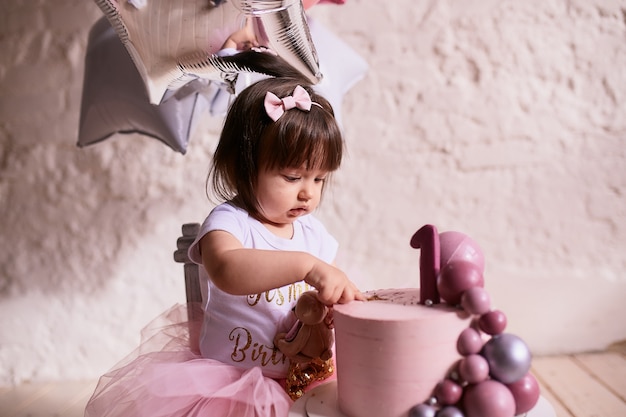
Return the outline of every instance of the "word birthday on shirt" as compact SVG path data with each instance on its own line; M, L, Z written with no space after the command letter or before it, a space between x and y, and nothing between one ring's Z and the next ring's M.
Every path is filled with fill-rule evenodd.
M248 297L248 304L251 306L256 306L259 302L264 301L268 303L274 303L278 306L281 306L287 303L295 302L303 292L313 289L311 286L303 282L297 282L284 287L273 289L262 293L250 295Z
M266 366L270 363L274 365L286 363L286 356L275 347L256 342L253 343L251 332L247 329L242 327L236 327L229 333L229 340L234 342L234 348L230 358L235 362L244 362L250 354L250 361L261 363L261 366Z

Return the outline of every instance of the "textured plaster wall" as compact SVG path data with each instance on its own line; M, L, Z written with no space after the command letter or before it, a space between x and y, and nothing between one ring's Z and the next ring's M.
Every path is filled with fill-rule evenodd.
M509 316L509 331L522 335L536 354L594 350L626 337L626 199L626 2L605 0L465 0L395 0L391 2L349 0L345 6L316 6L309 13L360 52L371 66L367 76L346 94L342 109L349 156L318 214L341 242L340 262L364 288L417 286L419 253L407 245L412 234L424 223L467 233L482 245L487 259L486 284L495 304ZM205 175L222 119L206 117L193 134L186 157L174 152L156 140L135 135L118 136L86 149L76 147L87 31L102 14L93 2L82 0L31 1L6 0L0 3L0 198L2 230L0 253L0 385L32 380L95 378L137 345L141 328L153 317L184 298L182 266L173 262L172 253L183 222L202 221L211 207L204 194Z

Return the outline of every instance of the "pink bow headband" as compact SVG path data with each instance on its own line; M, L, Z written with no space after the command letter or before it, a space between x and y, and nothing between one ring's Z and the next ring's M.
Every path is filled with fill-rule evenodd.
M264 101L264 106L267 114L273 121L277 121L284 113L286 111L295 108L297 108L303 111L310 111L312 104L322 108L320 104L312 101L308 92L302 87L298 85L295 89L292 96L287 96L281 99L274 94L268 91L266 94Z

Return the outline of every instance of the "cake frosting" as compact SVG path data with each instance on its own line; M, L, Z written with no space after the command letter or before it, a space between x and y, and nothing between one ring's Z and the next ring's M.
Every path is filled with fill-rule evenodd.
M356 301L334 307L338 401L341 412L350 417L396 417L407 416L411 407L426 400L432 393L433 387L445 377L453 364L461 358L456 347L459 334L469 326L470 316L462 310L441 304L426 307L419 303L420 298L419 289L390 289L367 292L368 301Z

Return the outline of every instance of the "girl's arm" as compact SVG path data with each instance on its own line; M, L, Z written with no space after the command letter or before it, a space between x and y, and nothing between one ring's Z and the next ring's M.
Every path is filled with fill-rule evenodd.
M200 241L200 247L203 264L215 285L222 290L233 295L241 295L256 294L303 280L318 290L320 301L328 305L364 298L354 285L341 270L305 252L266 250L244 248L238 240L228 232L216 230L206 234Z

